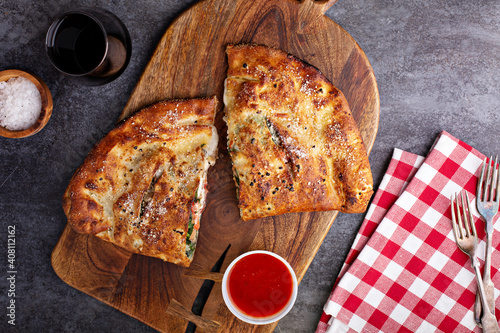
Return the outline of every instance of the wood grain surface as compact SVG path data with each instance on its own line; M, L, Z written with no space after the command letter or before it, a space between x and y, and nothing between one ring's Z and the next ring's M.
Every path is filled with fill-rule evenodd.
M191 268L184 268L152 258L130 254L93 236L76 234L68 225L52 254L52 267L64 282L143 322L161 332L185 332L189 320L199 324L197 331L238 332L272 332L277 323L260 326L247 325L234 317L223 303L220 283L216 282L200 317L195 316L189 311L205 277L220 281L220 275L210 274L210 270L230 243L231 245L222 267L222 273L234 258L248 250L263 249L277 253L289 261L300 282L336 216L336 212L312 212L287 214L246 222L239 218L236 195L225 138L227 130L223 118L223 106L221 102L215 120L220 135L219 156L216 165L209 170L207 206L202 218L199 240ZM297 56L321 70L345 95L362 134L367 150L372 148L378 127L379 111L379 94L373 71L364 53L349 34L323 14L336 1L254 0L204 0L182 13L166 31L132 93L121 115L121 119L158 100L216 96L222 101L223 85L227 68L225 46L230 43L256 43L276 47Z

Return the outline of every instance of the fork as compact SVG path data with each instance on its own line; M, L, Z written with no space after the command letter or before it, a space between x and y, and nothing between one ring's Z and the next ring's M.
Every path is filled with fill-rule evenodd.
M495 315L494 286L491 277L491 263L492 245L493 223L493 217L497 214L499 206L500 188L500 178L498 174L498 156L496 156L493 165L491 163L493 158L491 155L490 160L484 159L480 178L477 184L476 197L476 204L478 211L485 221L486 239L486 248L484 270L483 282L485 289L486 297L491 311ZM476 296L475 309L475 319L477 323L481 315L481 301ZM489 167L486 169L486 164Z
M481 276L479 261L478 261L476 253L478 242L477 233L470 208L468 194L463 192L462 191L460 198L456 200L457 194L451 197L451 205L452 225L455 238L458 247L470 257L472 266L475 272L481 301L483 309L481 320L483 332L487 333L500 331L495 315L491 313L486 297L483 282ZM462 208L462 213L460 209L460 204Z

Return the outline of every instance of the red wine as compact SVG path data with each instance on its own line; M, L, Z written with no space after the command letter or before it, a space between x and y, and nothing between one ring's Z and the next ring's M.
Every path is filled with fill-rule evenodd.
M111 12L97 8L79 8L63 14L53 22L46 33L46 50L50 61L57 69L72 79L86 85L95 86L111 82L123 73L129 62L131 53L131 42L129 33L122 21Z
M51 36L51 40L47 41L47 50L54 63L61 71L74 75L81 75L89 73L98 67L103 60L106 52L106 39L104 30L94 19L89 16L78 13L73 13L65 16L61 19L55 27L55 31Z

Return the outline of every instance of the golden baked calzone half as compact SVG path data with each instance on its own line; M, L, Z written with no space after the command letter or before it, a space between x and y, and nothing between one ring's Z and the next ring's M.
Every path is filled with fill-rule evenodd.
M63 207L69 222L75 231L94 235L132 252L153 257L184 266L189 266L193 258L206 196L207 170L215 162L218 139L217 129L213 126L217 101L215 97L210 99L197 99L159 102L136 113L120 123L95 146L70 181L63 199Z
M283 51L265 46L240 44L227 46L228 69L224 93L225 117L228 128L228 149L232 161L239 202L240 214L243 220L248 220L291 212L337 210L348 213L356 213L365 211L373 191L372 177L366 149L356 123L351 113L347 102L341 91L334 87L318 69Z

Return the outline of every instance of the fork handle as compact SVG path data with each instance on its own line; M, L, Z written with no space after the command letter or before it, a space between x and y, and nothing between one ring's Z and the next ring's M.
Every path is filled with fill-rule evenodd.
M494 286L494 285L491 279L491 265L492 243L492 228L488 228L489 225L492 225L492 220L489 221L485 219L486 221L486 245L485 254L484 275L482 280L483 282L486 298L491 312L494 316L495 312ZM480 297L476 297L474 311L474 316L477 323L480 317L481 319L482 307L481 302L479 298Z
M495 315L491 313L485 293L484 286L481 275L479 264L475 258L471 261L473 261L473 266L476 276L478 287L478 292L480 293L480 297L483 309L481 320L483 332L488 333L500 333L500 329Z
M492 244L493 222L491 218L486 221L487 230L486 237L486 243L484 271L483 282L485 289L486 295L490 309L493 314L495 313L494 296L494 285L491 279L491 264L492 248Z

